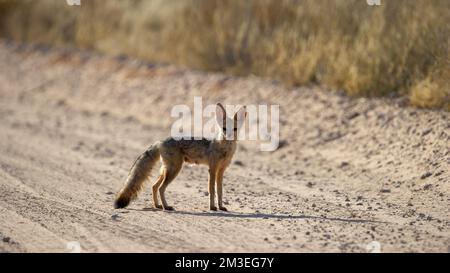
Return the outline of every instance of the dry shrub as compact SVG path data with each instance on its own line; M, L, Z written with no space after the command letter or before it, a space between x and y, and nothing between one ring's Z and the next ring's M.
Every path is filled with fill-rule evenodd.
M430 108L439 107L449 109L449 88L450 0L410 0L382 1L382 6L368 6L365 0L212 0L102 1L96 0L82 1L82 7L70 7L60 0L22 1L2 0L0 4L1 22L0 33L9 38L24 41L35 41L60 45L71 45L93 49L112 54L125 54L153 61L179 63L206 70L218 70L241 75L255 74L266 77L279 79L289 85L298 85L313 82L344 90L348 95L359 96L407 95L413 105Z

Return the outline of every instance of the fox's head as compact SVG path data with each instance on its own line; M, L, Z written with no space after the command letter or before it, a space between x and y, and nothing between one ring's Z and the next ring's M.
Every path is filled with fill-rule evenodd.
M222 137L227 140L237 140L238 133L245 121L245 118L247 114L245 105L243 106L234 114L233 118L228 117L225 109L221 103L217 103L216 108L216 119L219 131Z

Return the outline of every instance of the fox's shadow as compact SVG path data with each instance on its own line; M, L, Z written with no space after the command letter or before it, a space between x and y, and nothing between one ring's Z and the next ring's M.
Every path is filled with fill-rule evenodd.
M280 214L258 213L250 213L228 212L215 212L213 211L209 212L202 211L204 212L180 211L175 210L173 211L168 211L165 213L197 216L208 217L218 217L241 218L266 219L290 220L307 219L317 220L334 221L353 223L386 223L386 222L364 219L350 219L334 217L327 217L306 215L292 215ZM161 209L149 208L145 208L141 209L129 209L131 210L144 211L157 212L161 212Z

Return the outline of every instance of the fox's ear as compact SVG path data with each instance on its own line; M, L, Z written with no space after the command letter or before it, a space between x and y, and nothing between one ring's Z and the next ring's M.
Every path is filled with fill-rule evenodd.
M216 108L216 120L220 127L221 125L221 127L225 126L226 122L226 113L225 109L221 103L217 103Z
M239 122L237 123L240 124L244 123L244 121L247 115L246 106L242 106L236 113L234 116L234 120Z

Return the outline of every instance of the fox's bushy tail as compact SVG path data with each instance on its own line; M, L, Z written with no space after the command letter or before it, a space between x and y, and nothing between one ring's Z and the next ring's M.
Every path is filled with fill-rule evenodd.
M144 183L149 176L155 164L160 158L159 143L156 143L148 148L144 153L137 158L131 169L126 182L125 186L121 189L117 195L113 206L117 209L126 207L131 201L135 199L143 187Z

